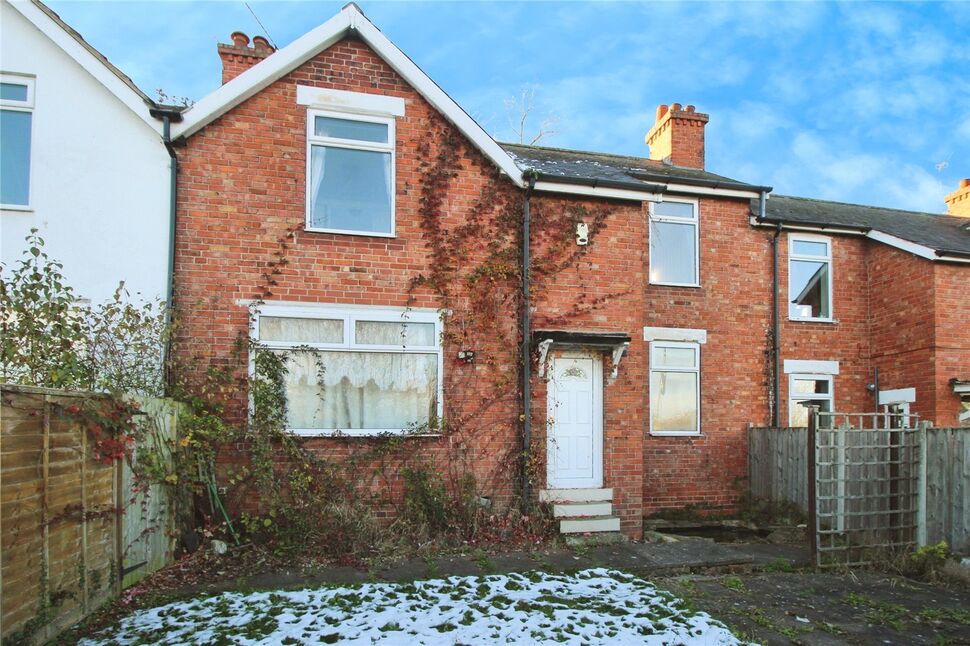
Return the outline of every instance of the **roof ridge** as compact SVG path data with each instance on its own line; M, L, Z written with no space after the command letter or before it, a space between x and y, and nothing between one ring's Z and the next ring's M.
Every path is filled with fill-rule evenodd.
M956 217L945 214L920 211L916 211L886 207L833 200L828 200L798 196L785 195L781 194L772 194L768 200L779 198L791 199L809 202L832 204L862 208L873 210L891 211L905 214L936 217L938 218L957 219Z

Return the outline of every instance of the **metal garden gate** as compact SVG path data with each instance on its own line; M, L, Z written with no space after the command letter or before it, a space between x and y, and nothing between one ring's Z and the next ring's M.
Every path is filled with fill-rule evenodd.
M887 554L913 551L919 539L920 511L925 508L918 498L925 495L925 430L920 424L917 415L881 413L848 413L825 412L812 408L809 418L808 440L809 526L812 551L819 567L849 566L866 564L885 558Z

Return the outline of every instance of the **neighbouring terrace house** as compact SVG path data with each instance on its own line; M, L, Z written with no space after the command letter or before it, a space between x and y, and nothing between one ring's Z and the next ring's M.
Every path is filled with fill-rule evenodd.
M734 510L745 489L748 425L802 425L807 402L838 411L909 410L942 425L954 425L965 409L970 371L970 235L965 186L955 193L950 217L769 195L770 188L732 180L704 169L704 129L709 117L689 105L660 106L646 138L650 156L630 157L496 142L351 3L336 16L279 51L239 32L217 50L223 61L223 86L182 113L172 130L179 162L175 270L181 358L185 365L252 366L252 357L235 355L239 340L252 338L268 351L288 351L288 425L309 447L341 456L407 431L417 431L421 453L442 463L458 454L483 495L504 506L521 494L558 502L564 531L620 531L637 537L645 514L691 505L716 512ZM523 348L530 358L524 383L519 358ZM527 290L521 291L523 257L529 265ZM524 470L519 466L523 447L533 448ZM246 416L245 397L236 402L235 416ZM394 515L393 499L380 511Z
M0 262L12 269L26 252L25 238L34 228L45 241L45 252L64 265L63 272L79 298L94 305L110 299L122 280L135 300L168 299L171 277L173 215L171 159L163 141L159 106L41 1L1 1L0 6L0 209Z

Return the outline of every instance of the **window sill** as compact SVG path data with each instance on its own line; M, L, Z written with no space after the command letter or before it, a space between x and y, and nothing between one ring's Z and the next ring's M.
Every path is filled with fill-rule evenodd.
M707 436L702 433L682 433L666 432L668 433L660 432L650 432L649 435L653 437L663 437L674 438L678 437L691 438L703 438Z
M7 212L31 213L35 210L30 206L16 205L4 205L0 204L0 211Z
M321 233L341 235L365 237L395 238L396 237L395 233L388 233L361 231L330 229L305 227L305 232L312 233Z
M789 317L788 320L792 322L814 323L833 324L837 324L838 320L831 318L801 318Z
M443 433L411 433L400 430L394 430L372 431L368 430L338 431L307 429L285 429L290 433L299 437L308 438L351 439L362 439L419 438L427 438L431 439L442 437Z
M669 283L659 282L652 282L648 283L652 286L677 287L686 288L692 288L697 289L702 288L700 284Z

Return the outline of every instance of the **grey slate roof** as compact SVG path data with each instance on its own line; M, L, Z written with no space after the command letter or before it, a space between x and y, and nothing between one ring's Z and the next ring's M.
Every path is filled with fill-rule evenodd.
M809 225L823 227L839 227L867 232L873 230L894 236L932 249L940 255L970 256L970 219L942 215L779 195L771 195L767 201L765 222ZM752 215L758 216L759 205L757 200L751 200Z
M574 150L506 143L500 143L503 149L510 154L523 170L531 168L539 172L541 181L564 181L618 188L650 191L661 190L666 182L739 190L756 191L771 189L745 183L702 170L680 167L644 158Z

